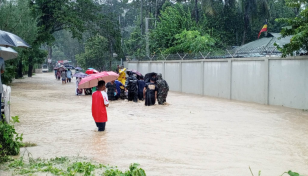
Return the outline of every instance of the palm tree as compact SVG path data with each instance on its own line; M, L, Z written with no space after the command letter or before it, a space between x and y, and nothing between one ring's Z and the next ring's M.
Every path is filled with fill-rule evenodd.
M242 12L243 12L244 27L243 36L242 45L246 43L245 42L247 31L254 17L256 17L258 11L258 9L260 13L258 13L264 15L262 16L268 18L269 16L269 11L268 0L239 0L239 7Z

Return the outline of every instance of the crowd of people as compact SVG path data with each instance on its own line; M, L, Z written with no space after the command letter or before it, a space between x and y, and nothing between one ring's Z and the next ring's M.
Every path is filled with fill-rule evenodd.
M132 71L125 71L127 69L118 67L116 71L119 75L118 79L107 83L104 81L99 81L97 86L92 88L80 89L79 85L82 79L83 78L77 75L87 75L76 70L75 74L76 80L76 90L75 94L78 96L83 94L83 91L87 95L92 95L92 115L97 126L99 131L104 131L107 120L107 111L106 109L109 105L109 101L123 100L126 99L129 101L137 102L140 101L145 101L145 106L150 106L155 105L157 100L158 104L162 105L166 104L166 99L169 91L169 87L166 81L162 78L162 74L158 73L149 73L144 76L139 73L139 72L131 70ZM59 69L55 69L55 76L57 80L62 79L62 84L70 83L73 76L72 71L69 69L57 68Z
M127 71L128 77L124 77L125 82L124 86L121 81L123 77L119 76L118 80L114 80L105 84L105 81L99 81L95 91L92 95L92 115L98 129L98 131L105 131L106 122L108 121L107 114L107 109L105 108L109 106L109 101L112 101L120 99L128 99L128 101L138 102L139 101L145 101L145 106L150 106L155 104L157 98L159 106L165 104L169 89L167 82L162 78L162 74L150 73L146 74L144 78L140 73L139 75L135 72L131 71ZM123 73L124 69L123 70L117 69L117 73L121 75L120 72ZM78 79L76 84L77 86L77 92L78 90L78 85L81 79Z
M145 77L138 72L130 71L126 71L126 69L122 67L121 69L118 65L116 72L120 75L118 79L112 81L105 84L108 100L113 101L122 99L122 100L126 99L133 102L144 101L146 106L150 106L156 104L156 99L159 105L165 105L169 89L167 82L163 79L161 74L153 73L146 74ZM76 90L75 95L82 95L83 91L87 96L93 93L99 88L95 87L86 89L79 89L78 86L82 78L78 77L76 80ZM62 81L67 80L71 81L71 71L68 70L67 72L62 72L61 77L62 77ZM123 74L124 71L124 76L122 76Z
M62 84L65 84L71 82L72 77L73 79L72 71L70 69L66 70L67 69L61 69L61 66L59 69L55 69L54 71L56 79L58 80L62 79Z

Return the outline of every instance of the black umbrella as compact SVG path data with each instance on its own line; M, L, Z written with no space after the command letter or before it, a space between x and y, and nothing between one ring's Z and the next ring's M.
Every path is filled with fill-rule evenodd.
M14 46L26 48L30 48L30 45L18 36L14 34L7 32L5 33L9 33L8 34L14 43L16 45Z
M151 78L154 76L156 77L157 75L157 73L153 72L149 73L147 73L144 77L144 81L145 83L149 83Z
M0 30L0 46L4 46L6 47L10 46L15 47L20 47L29 48L30 46L30 45L18 36L9 32L4 31Z
M10 36L5 31L1 31L0 29L0 46L9 47L14 47L16 46Z

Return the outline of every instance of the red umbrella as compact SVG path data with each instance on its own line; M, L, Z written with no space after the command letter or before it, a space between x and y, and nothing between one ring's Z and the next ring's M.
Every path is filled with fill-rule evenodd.
M91 76L82 79L78 86L78 88L89 88L94 87L98 85L98 81L104 80L106 83L112 81L112 80L116 80L119 76L119 75L113 72L100 72L100 73L89 75Z
M88 74L94 74L99 73L97 70L93 69L88 69L88 71L87 69L85 73Z

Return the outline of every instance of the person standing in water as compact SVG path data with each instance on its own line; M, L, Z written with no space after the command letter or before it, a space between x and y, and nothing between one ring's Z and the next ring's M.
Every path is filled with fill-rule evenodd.
M108 99L112 101L112 100L116 100L117 98L117 88L115 82L115 80L114 80L110 82L109 82L106 84Z
M162 78L162 74L158 74L157 76L157 80L156 82L158 90L157 97L158 103L159 105L163 105L166 101L166 99L169 89L169 87L166 81Z
M72 74L71 70L69 69L68 68L67 75L67 82L71 82Z
M61 74L62 80L62 85L63 83L66 84L66 80L67 76L66 78L66 72L63 70Z
M144 100L143 92L145 85L145 83L143 79L143 76L140 76L140 80L138 80L138 96L139 100L142 100L140 101Z
M79 89L78 86L82 78L80 77L77 78L76 76L77 81L76 79L76 94L77 96L82 94L83 89Z
M158 90L156 85L155 83L156 77L154 76L150 78L150 83L147 83L144 88L143 93L143 94L145 101L145 106L150 106L155 104L156 103L157 91Z
M98 83L97 90L92 95L92 115L96 124L97 128L98 126L98 131L104 131L105 129L106 123L108 119L107 118L107 112L106 107L110 106L109 105L108 97L106 91L105 81L99 81Z
M125 87L128 91L128 101L138 102L138 83L137 85L138 79L137 81L136 75L135 73L129 72L129 76L126 81L125 86Z

